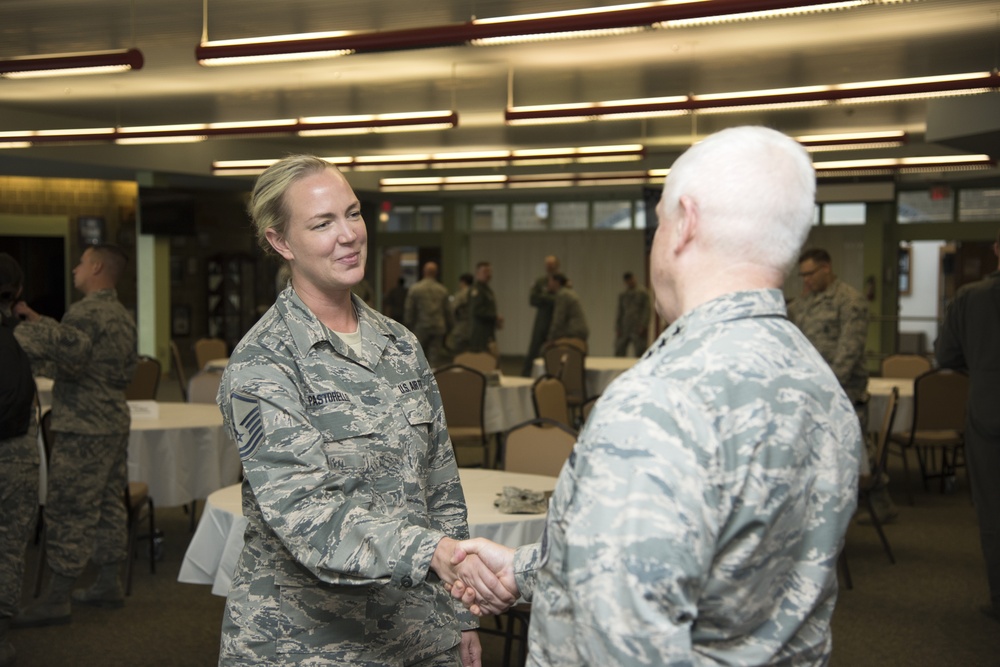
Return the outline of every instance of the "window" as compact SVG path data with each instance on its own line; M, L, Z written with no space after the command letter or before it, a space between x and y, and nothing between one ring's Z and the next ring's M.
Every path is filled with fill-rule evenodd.
M559 230L587 229L589 214L587 202L560 202L552 205L551 210L551 228Z
M866 207L864 203L829 203L823 205L823 224L828 226L843 225L861 225L865 224Z
M549 208L547 203L516 203L511 206L511 229L520 231L529 230L544 230L548 228L549 212Z
M940 191L935 191L935 198L930 190L922 190L918 191L903 191L898 194L898 220L899 224L925 222L947 222L952 220L953 200L949 193L945 196L940 196Z
M631 201L605 201L595 202L593 209L595 229L631 229L634 225Z
M959 191L959 221L969 221L996 220L1000 219L1000 189L971 189Z
M417 231L441 231L443 227L443 214L441 206L420 206L417 211Z
M506 230L508 225L508 213L507 206L502 204L481 204L473 206L472 221L472 231L499 231Z

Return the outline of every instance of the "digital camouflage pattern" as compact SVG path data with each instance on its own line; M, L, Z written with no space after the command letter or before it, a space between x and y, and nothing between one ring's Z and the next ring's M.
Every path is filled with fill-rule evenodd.
M816 348L833 370L838 380L852 401L856 403L864 401L867 395L868 370L865 365L865 347L868 323L868 310L866 301L858 291L839 279L834 279L823 292L798 297L789 305L789 316Z
M469 291L469 308L468 312L470 327L468 350L474 352L488 351L490 341L495 340L496 325L498 317L498 312L494 292L488 283L476 280Z
M471 289L463 284L451 301L450 308L452 315L453 325L447 337L447 348L450 353L455 354L466 351L468 344L471 327L471 321L469 315L469 298Z
M24 322L15 329L15 335L30 358L36 375L49 375L54 378L52 405L52 431L95 435L128 434L132 418L123 392L132 379L137 359L137 340L135 322L118 300L116 290L106 289L92 293L69 307L60 323L49 317L42 317L38 322ZM46 365L50 373L41 371Z
M65 576L79 576L91 558L99 565L123 562L126 557L126 512L121 498L127 480L126 459L131 418L124 391L133 376L137 358L136 323L118 300L115 289L104 289L90 294L70 306L60 323L46 316L35 322L22 322L14 333L31 359L36 372L47 364L53 369L52 428L57 437L48 466L48 490L46 506L47 562L52 571Z
M616 356L622 357L626 355L630 343L639 355L646 349L648 342L646 333L651 316L651 302L649 294L645 288L638 285L634 288L627 288L619 294L615 323L616 337L614 345Z
M12 617L18 610L22 592L26 547L33 531L39 499L39 456L36 419L33 415L27 434L0 441L0 619Z
M412 286L407 293L404 310L404 324L415 334L427 358L434 368L445 362L444 351L444 343L446 334L452 325L452 314L449 305L449 294L446 288L435 279L423 278Z
M573 289L563 286L554 294L554 304L547 340L552 341L562 338L576 338L586 341L589 335L589 331L581 301Z
M668 328L633 368L614 381L596 405L556 486L542 544L518 549L514 567L522 594L532 595L529 665L823 665L831 653L830 621L837 594L836 562L856 501L861 435L851 404L825 362L785 316L783 297L777 289L732 293L694 308Z
M235 348L223 376L218 398L228 432L239 447L244 469L243 512L248 521L243 549L228 597L222 632L220 665L291 664L410 665L447 651L460 643L460 631L477 627L477 621L456 603L429 569L432 554L442 537L467 538L467 511L437 385L413 335L402 326L375 312L354 296L363 348L360 356L315 318L290 287Z

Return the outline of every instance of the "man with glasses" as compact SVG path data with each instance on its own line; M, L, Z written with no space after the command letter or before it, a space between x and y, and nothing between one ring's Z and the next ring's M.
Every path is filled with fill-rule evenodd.
M803 283L803 295L791 302L788 308L789 317L801 330L830 366L855 407L863 432L867 433L867 395L868 372L865 362L865 345L867 336L868 316L867 303L860 292L837 277L833 272L830 254L820 247L804 251L799 258L799 275ZM898 514L889 497L883 480L879 488L871 495L881 524L895 520Z

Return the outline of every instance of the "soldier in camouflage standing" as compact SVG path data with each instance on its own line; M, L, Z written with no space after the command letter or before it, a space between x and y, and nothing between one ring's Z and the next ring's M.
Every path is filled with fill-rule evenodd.
M118 300L116 288L128 259L116 245L92 245L85 250L73 272L74 285L85 297L69 307L61 322L40 315L21 302L14 311L27 319L14 331L38 371L36 360L54 365L52 428L55 440L48 468L48 489L45 513L47 566L53 572L46 595L14 619L14 626L25 627L68 623L71 619L70 599L95 606L120 607L125 603L118 572L127 555L127 517L122 496L127 483L126 460L131 417L124 392L132 378L137 360L135 322ZM91 557L99 569L96 582L89 589L71 590Z
M804 293L789 304L789 317L802 331L831 367L854 406L863 431L867 433L868 371L864 361L868 322L868 308L864 297L854 288L840 280L833 274L831 257L825 249L815 248L804 251L799 258L799 275L803 281ZM871 492L872 503L881 523L894 521L899 515L887 493L888 476L883 473L882 478ZM869 458L875 455L875 442L870 442ZM858 520L862 523L870 523L870 517L865 516Z
M477 621L448 596L438 579L454 580L450 562L456 540L468 536L466 507L437 385L415 336L400 324L372 310L350 290L363 277L368 243L359 201L343 175L334 166L312 156L294 155L275 163L258 178L249 208L260 246L279 255L290 266L291 283L233 351L217 395L227 429L239 449L245 476L242 488L243 512L249 521L223 619L219 665L418 665L422 667L480 665Z
M447 349L450 354L455 355L467 350L471 326L469 314L469 295L474 279L471 273L464 273L459 276L459 289L451 299L449 306L452 313L453 325L447 337Z
M648 327L651 314L651 307L649 294L643 287L639 286L632 272L626 272L623 277L626 288L619 295L615 325L615 357L627 357L629 345L633 347L635 356L641 356L648 344Z
M547 255L544 260L545 274L536 279L529 294L529 305L536 309L529 346L522 368L522 377L532 377L534 360L539 356L550 327L555 300L554 295L549 291L548 286L549 277L559 271L560 265L558 257L554 255Z
M566 275L559 273L548 276L547 289L554 299L554 305L549 328L546 338L546 343L552 343L563 338L574 338L586 342L589 335L589 329L580 299L573 289L568 286Z
M851 403L827 364L786 316L781 284L811 226L816 181L809 157L799 144L775 131L754 126L727 129L696 144L673 164L656 210L659 223L650 255L656 306L670 325L633 368L616 379L597 403L556 485L542 543L513 551L480 539L462 543L459 553L478 553L509 586L532 600L529 665L826 665L832 652L830 625L838 588L835 564L856 502L861 433ZM452 589L478 612L496 610L488 596L464 585L464 579Z
M469 312L470 330L468 350L474 352L491 351L490 343L495 342L496 330L502 328L503 320L498 314L495 295L489 284L492 277L492 268L490 263L484 261L477 264L475 271L475 281L469 292Z
M34 406L35 384L29 359L17 342L13 333L17 320L11 311L22 290L23 273L17 262L8 254L0 252L0 358L3 364L3 374L0 378L0 533L4 537L0 542L0 667L7 667L14 663L15 651L8 638L11 619L17 612L21 596L26 547L34 525L38 502L40 457L37 442L37 421Z
M434 262L427 262L423 268L422 279L413 285L407 293L404 310L404 323L416 336L426 357L434 369L448 362L444 347L445 338L453 324L448 291L437 279L439 266Z

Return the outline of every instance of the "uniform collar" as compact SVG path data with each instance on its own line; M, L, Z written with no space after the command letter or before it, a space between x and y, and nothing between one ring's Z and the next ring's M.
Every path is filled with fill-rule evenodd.
M786 317L786 307L782 292L777 289L762 289L734 292L718 297L698 306L676 320L664 333L662 340L665 342L688 331L699 330L728 321L752 318Z
M285 321L298 357L303 358L317 345L327 344L338 354L370 368L374 368L387 344L396 337L375 312L356 295L351 294L352 303L357 312L362 339L362 358L358 357L350 347L340 338L323 325L289 285L280 294L275 305L280 315Z

